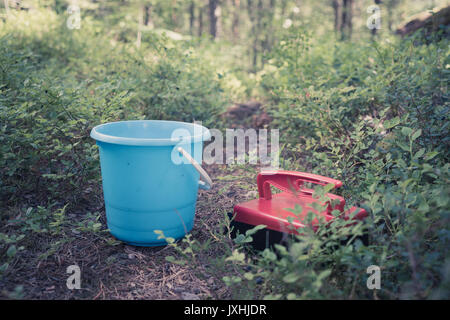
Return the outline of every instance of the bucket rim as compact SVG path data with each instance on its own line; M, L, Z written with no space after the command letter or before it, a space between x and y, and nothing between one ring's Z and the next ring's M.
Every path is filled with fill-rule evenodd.
M90 136L97 141L120 145L141 146L166 146L175 145L181 142L184 143L190 143L210 140L211 136L210 130L200 124L179 121L163 120L127 120L123 121L119 121L109 122L95 126L90 132ZM161 122L167 123L188 125L199 128L199 134L189 136L188 138L177 137L163 138L136 138L116 136L99 132L99 129L107 126L116 125L119 123L163 123Z

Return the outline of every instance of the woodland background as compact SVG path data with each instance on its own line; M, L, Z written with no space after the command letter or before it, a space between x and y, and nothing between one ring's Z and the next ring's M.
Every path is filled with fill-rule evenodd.
M448 299L450 290L449 229L449 112L448 85L450 69L448 26L448 1L367 0L237 0L181 1L177 0L121 1L3 0L0 15L0 293L3 299ZM199 193L194 230L183 241L163 248L134 248L115 240L107 230L102 194L98 150L88 133L96 124L127 119L168 119L182 121L202 121L208 128L275 128L280 130L281 169L306 171L342 180L345 186L336 191L347 199L347 204L365 207L370 216L364 222L344 229L338 222L315 233L308 229L289 245L256 252L248 246L253 232L231 237L227 215L236 203L255 198L257 165L213 165L205 167L216 183L212 190ZM82 274L82 290L68 290L66 267L79 264ZM381 290L368 290L366 268L373 264L381 267ZM357 239L363 233L369 233L368 245ZM379 19L381 29L371 28ZM341 240L350 237L344 245Z

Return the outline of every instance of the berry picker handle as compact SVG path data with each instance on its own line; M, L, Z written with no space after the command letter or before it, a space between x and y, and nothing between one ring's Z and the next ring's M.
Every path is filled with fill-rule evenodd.
M268 200L272 199L270 184L283 191L293 193L304 193L312 195L313 190L307 189L301 189L302 185L307 182L324 186L328 184L334 184L334 189L343 186L341 181L319 175L301 172L289 171L279 170L281 171L260 172L257 177L257 182L259 197Z

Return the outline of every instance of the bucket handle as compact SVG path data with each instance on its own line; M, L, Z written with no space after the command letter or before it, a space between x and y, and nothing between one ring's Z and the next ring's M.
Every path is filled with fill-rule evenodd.
M194 167L199 173L203 180L199 180L199 188L206 190L209 190L213 184L212 180L211 179L207 173L200 165L196 160L192 158L190 154L181 147L176 148Z

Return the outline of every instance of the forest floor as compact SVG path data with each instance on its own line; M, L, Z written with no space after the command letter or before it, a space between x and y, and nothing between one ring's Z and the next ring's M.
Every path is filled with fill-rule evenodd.
M179 266L165 260L165 256L176 254L172 247L134 247L115 240L106 232L102 233L84 232L79 234L73 233L71 226L75 226L80 217L76 214L69 214L61 236L57 239L49 234L37 233L33 235L29 245L21 252L14 264L10 266L11 270L1 281L3 290L2 296L8 298L19 283L23 287L22 298L29 299L136 299L214 299L225 298L229 295L223 282L213 278L201 279L187 266ZM224 165L205 166L214 182L213 188L207 191L199 191L194 227L191 233L194 239L203 242L218 230L214 230L224 218L224 213L232 211L235 204L255 196L255 192L249 192L250 187L256 190L255 177L248 176L241 170L230 175ZM71 265L78 265L81 270L81 290L69 290L66 285L67 278L71 275L66 273L66 268ZM103 225L102 229L106 228L106 220L103 208L100 221Z
M183 266L170 263L164 258L169 255L176 255L175 249L169 246L159 247L133 247L116 240L107 230L105 213L102 196L92 202L96 206L83 210L67 213L63 224L57 235L47 232L34 232L27 235L23 250L19 251L0 281L0 298L49 299L187 299L230 299L231 294L218 273L215 277L204 277L187 265ZM257 167L249 165L226 165L215 164L204 166L214 182L213 187L209 190L199 190L194 227L191 232L192 238L202 243L209 239L219 241L215 235L223 232L226 213L233 211L233 206L240 202L253 199L257 196L256 179ZM103 226L96 232L89 231L81 232L76 227L85 216L86 210L99 213L97 221ZM81 290L71 290L67 288L66 281L70 275L66 271L69 265L79 265L81 272ZM0 233L16 228L14 221L20 220L23 213L19 208L16 215L0 228ZM224 252L212 250L199 253L207 256L199 257L203 261L207 261ZM241 118L242 127L256 118Z

